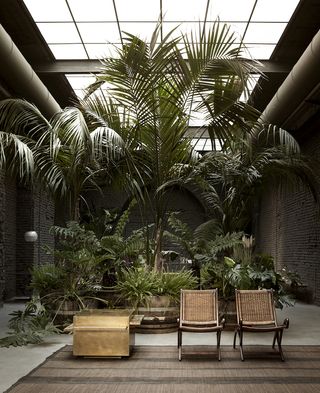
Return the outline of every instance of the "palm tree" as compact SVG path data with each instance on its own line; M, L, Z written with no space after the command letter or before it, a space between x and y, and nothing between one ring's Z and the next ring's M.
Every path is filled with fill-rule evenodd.
M241 129L241 135L250 131L250 121L257 119L259 113L253 108L239 101L241 93L247 89L247 83L251 73L255 68L252 62L241 58L242 52L241 46L233 49L235 37L228 27L217 22L208 30L199 28L199 32L193 32L190 37L183 36L183 49L178 46L179 39L170 38L170 33L163 40L159 39L159 29L158 25L149 43L127 33L124 44L117 52L116 58L103 59L101 73L94 84L88 89L88 96L82 104L85 112L95 114L111 122L115 107L122 115L122 121L115 130L121 135L131 153L131 177L126 176L128 169L123 165L123 172L118 168L121 179L126 179L129 186L136 185L135 190L140 192L136 197L140 201L141 211L147 205L153 214L155 247L154 254L154 266L156 270L161 269L160 255L162 238L168 211L168 201L171 185L178 178L189 173L200 157L195 151L188 133L192 116L201 114L204 119L203 125L197 129L197 134L202 135L206 130L212 140L232 140L236 131ZM105 82L108 86L107 97L95 93Z
M22 182L40 185L57 200L63 200L67 206L68 218L74 220L79 220L79 202L83 189L90 184L95 185L94 174L101 169L99 163L103 161L106 166L124 155L124 144L120 136L107 126L101 118L99 126L94 127L88 123L80 110L73 107L67 108L57 114L48 121L32 103L19 99L8 99L0 102L0 168L9 172L12 176L16 176Z
M257 123L252 129L251 133L246 134L244 138L225 145L221 151L210 152L203 157L194 168L188 179L179 179L185 182L192 182L196 179L201 179L204 199L211 206L218 230L216 234L226 234L239 231L246 231L251 223L254 204L259 198L270 181L282 187L287 186L295 187L302 184L308 188L316 201L318 200L316 189L316 178L313 170L314 164L306 157L301 154L298 143L287 131L274 126Z

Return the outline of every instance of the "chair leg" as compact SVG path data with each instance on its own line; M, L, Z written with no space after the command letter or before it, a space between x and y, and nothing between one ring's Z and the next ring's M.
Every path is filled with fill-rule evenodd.
M221 338L221 330L219 331L217 331L217 344L218 358L219 362L221 359L221 348L220 344Z
M178 330L178 357L179 361L181 361L182 355L182 331L180 330Z
M277 332L275 332L273 339L272 347L274 350L276 339L278 342L277 337Z
M241 360L244 361L243 345L243 332L240 328L239 333L239 342L240 352Z
M277 339L278 347L280 355L282 361L286 361L285 360L282 348L282 338L283 332L282 330L278 332L277 333Z
M236 346L236 340L238 332L238 329L236 329L234 333L233 347L235 350Z

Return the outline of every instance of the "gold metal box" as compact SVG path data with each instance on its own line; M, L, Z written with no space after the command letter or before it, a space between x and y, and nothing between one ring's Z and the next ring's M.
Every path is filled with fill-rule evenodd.
M112 310L104 309L102 310L84 310L75 315L73 319L73 354L77 356L113 356L117 357L130 355L130 347L134 345L134 334L130 330L130 321L133 315L133 310Z

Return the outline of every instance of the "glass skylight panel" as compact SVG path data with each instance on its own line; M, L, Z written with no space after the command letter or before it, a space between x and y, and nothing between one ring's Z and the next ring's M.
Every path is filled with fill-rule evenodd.
M243 102L247 102L249 98L250 95L254 89L258 82L261 76L260 74L254 74L250 75L250 78L247 83L248 90L243 92L241 95L239 100Z
M248 29L244 38L244 43L277 43L279 40L287 24L285 23L250 23Z
M292 15L300 0L259 0L252 16L252 21L261 21L288 22Z
M195 138L191 140L191 143L194 147L196 151L212 151L213 149L211 140L208 138ZM221 150L221 146L220 143L217 143L216 146L216 150Z
M88 53L90 59L101 59L109 57L113 57L116 56L116 50L115 45L111 44L85 44L85 47Z
M42 35L47 42L48 43L81 43L80 37L74 24L72 23L38 23L37 25Z
M195 101L191 112L191 114L189 124L190 127L200 127L205 125L206 123L206 114L202 112L198 111L195 111L194 108L196 108L197 104Z
M243 35L245 31L247 24L247 22L230 22L232 23L227 23L228 26L230 26L230 34L234 33L236 40L235 42L240 43ZM214 26L214 21L212 22L207 22L206 25L206 29L212 28L213 24ZM221 22L221 25L225 24L223 23L225 22Z
M232 0L214 0L210 2L210 6L207 20L215 21L218 16L221 21L232 21L236 22L241 21L247 22L249 18L253 8L255 1L253 0L236 0L238 1Z
M118 16L120 22L123 21L152 21L154 22L158 20L160 15L160 0L115 0L116 7ZM172 1L174 4L176 0Z
M113 0L67 0L75 20L76 21L93 21L91 22L98 21L115 21L115 13L113 4Z
M96 79L94 75L80 74L76 75L70 74L66 74L66 78L67 78L72 88L76 90L81 90L85 89L91 84L96 81L94 80Z
M88 57L86 53L82 44L51 44L49 46L53 54L57 60L71 60L75 59L79 60L84 59L88 59Z
M83 99L85 95L85 92L83 90L77 89L73 89L73 90L75 94L79 99Z
M163 17L164 21L203 21L205 17L206 8L207 0L190 0L163 0L162 5Z
M149 41L160 15L160 0L51 0L23 0L30 12L43 36L57 60L80 59L97 59L116 55L116 50L112 44L121 45L121 39L116 21L115 6L119 17L121 31L131 33ZM246 47L245 51L242 56L262 60L269 59L287 24L300 0L167 0L162 0L163 24L163 35L177 27L171 38L186 34L190 37L190 31L198 32L203 25L207 4L209 4L206 26L208 29L218 17L222 23L227 22L235 34L237 44L241 42L245 31L246 31L243 41ZM205 119L198 114L191 119L191 124L197 126L205 124ZM253 10L252 18L246 32L247 23ZM82 90L75 87L77 92Z
M23 0L32 15L33 19L37 22L62 21L72 21L72 18L68 8L65 0L44 1L42 0Z
M107 22L103 23L77 23L78 28L84 43L119 43L121 42L117 24L114 22Z
M261 60L265 60L269 59L276 46L275 44L263 44L257 45L251 44L247 44L247 49L250 54L251 58Z
M190 40L191 38L191 32L195 33L196 31L196 35L194 35L194 41L195 39L196 41L199 36L199 22L181 22L177 27L177 24L173 22L165 22L163 25L163 34L165 35L167 34L174 29L176 29L171 33L171 38L174 38L181 37L182 34L187 35ZM200 28L202 29L203 24L201 24Z
M192 145L195 146L196 150L203 150L206 140L207 139L200 138L202 139L198 139L199 138L195 139L192 139L191 142Z
M124 22L120 22L120 26L122 33L126 32L127 33L133 34L137 36L143 40L150 42L153 33L156 27L156 23L154 22L145 22L141 23L133 22L128 23ZM123 37L125 37L125 34L123 34Z

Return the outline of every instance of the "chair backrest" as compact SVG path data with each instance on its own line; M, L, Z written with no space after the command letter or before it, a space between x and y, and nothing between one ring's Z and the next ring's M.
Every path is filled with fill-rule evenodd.
M214 324L218 325L219 318L218 311L218 289L212 289L210 290L181 290L180 309L180 326L191 324L201 325Z
M273 325L277 326L275 307L272 290L263 289L263 290L235 290L236 299L237 319L239 324L241 320L243 325Z

